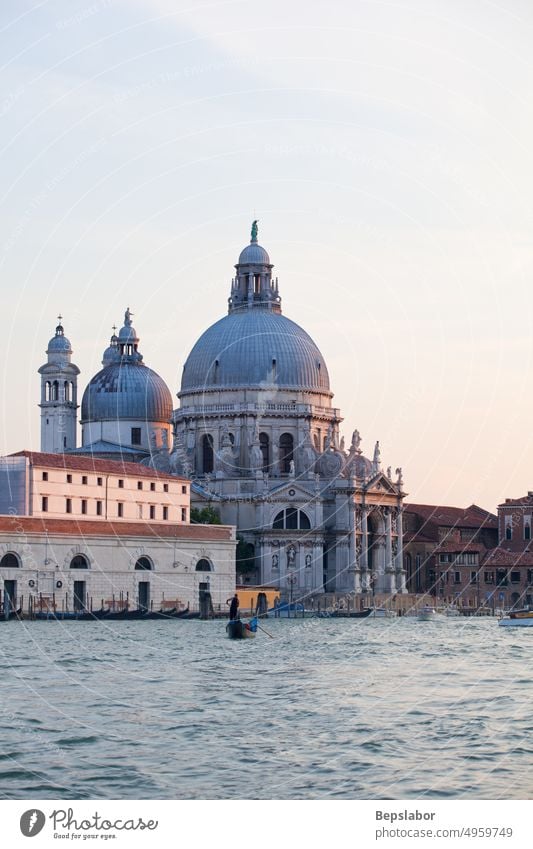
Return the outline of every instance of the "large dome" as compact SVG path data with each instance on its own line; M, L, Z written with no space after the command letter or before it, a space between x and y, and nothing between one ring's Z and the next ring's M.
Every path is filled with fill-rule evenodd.
M81 406L81 416L82 422L124 419L152 422L169 422L172 414L172 398L168 387L159 375L140 362L121 361L108 365L94 376L88 385L84 393Z
M231 313L207 329L194 346L184 366L180 395L193 391L218 390L226 388L260 388L274 385L280 389L295 389L330 394L329 377L323 356L311 338L303 329L283 315L260 309L251 309Z

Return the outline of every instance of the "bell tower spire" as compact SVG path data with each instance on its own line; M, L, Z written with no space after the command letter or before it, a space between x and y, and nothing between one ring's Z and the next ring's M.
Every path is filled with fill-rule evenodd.
M249 309L264 309L281 314L281 300L278 289L278 280L272 277L273 266L267 252L258 242L258 220L254 220L251 229L250 244L242 250L236 267L236 276L232 281L228 313Z
M70 341L65 337L62 322L62 316L59 315L54 337L49 341L47 351L47 363L40 367L38 371L41 377L41 451L49 453L60 453L76 448L77 392L77 378L80 372L79 368L71 362L72 350Z

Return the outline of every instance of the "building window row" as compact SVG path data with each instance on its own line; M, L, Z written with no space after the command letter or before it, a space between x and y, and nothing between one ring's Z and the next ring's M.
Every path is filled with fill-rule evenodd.
M454 563L459 564L474 565L478 562L476 553L461 553L457 554L453 553L441 553L439 556L439 563Z
M96 485L100 487L104 485L104 480L102 476L98 476L96 479ZM73 483L73 477L72 473L66 473L66 481L69 485ZM88 485L89 481L87 475L81 475L81 485ZM46 471L42 471L42 481L49 481L49 473ZM138 479L137 484L137 490L143 490L144 486L144 481ZM156 491L156 482L150 481L150 491ZM169 491L168 483L163 483L162 488L163 493ZM124 488L124 479L118 479L118 488ZM187 485L182 485L181 490L182 494L187 495Z

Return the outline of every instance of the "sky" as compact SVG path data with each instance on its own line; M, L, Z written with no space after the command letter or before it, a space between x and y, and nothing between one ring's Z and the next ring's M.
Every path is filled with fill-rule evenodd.
M175 396L186 356L201 332L225 313L235 261L248 240L251 221L259 218L259 239L274 262L285 314L307 330L324 354L347 440L357 427L368 455L379 438L384 466L402 467L409 501L465 506L475 502L488 509L533 489L532 167L533 133L533 4L528 0L322 0L197 2L193 0L4 0L0 13L0 277L4 346L1 377L0 452L39 447L39 369L60 312L72 346L81 390L100 366L113 324L121 325L126 307L132 308L145 362L162 376Z

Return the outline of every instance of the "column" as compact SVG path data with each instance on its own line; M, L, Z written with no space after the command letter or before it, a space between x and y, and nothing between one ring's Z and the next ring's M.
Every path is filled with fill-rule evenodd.
M402 593L407 593L406 580L406 574L403 562L403 511L401 505L397 509L397 521L396 525L397 535L396 573L398 590Z
M390 508L386 508L385 515L386 532L385 541L385 589L387 592L394 593L396 589L395 574L395 568L392 555L392 514Z
M368 568L368 521L367 508L363 505L361 508L361 520L362 542L361 556L360 560L361 568L362 588L364 593L370 591Z

